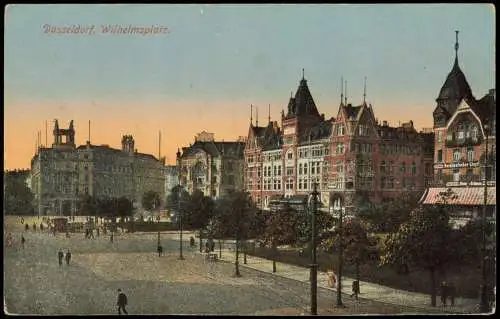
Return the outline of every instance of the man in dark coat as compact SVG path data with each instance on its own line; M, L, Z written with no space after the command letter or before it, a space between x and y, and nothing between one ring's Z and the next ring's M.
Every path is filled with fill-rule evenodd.
M118 314L121 315L121 313L122 309L124 313L127 314L128 314L127 310L125 308L127 304L127 296L120 290L122 289L118 289L118 298L117 302L118 310Z
M58 253L58 255L59 265L62 266L63 262L64 254L61 248Z
M163 252L163 247L160 245L159 244L157 248L158 254L158 255L160 258Z
M23 250L25 246L25 239L23 235L21 239L22 246Z
M69 248L65 256L66 262L67 265L69 266L71 258L71 251L70 253Z

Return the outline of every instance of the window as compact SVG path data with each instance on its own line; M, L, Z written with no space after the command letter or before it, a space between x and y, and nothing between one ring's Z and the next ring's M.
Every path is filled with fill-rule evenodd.
M303 167L304 173L304 174L308 174L308 170L307 163L305 163Z
M381 180L381 188L384 189L387 187L386 182L387 181L386 177L382 177Z
M337 143L336 146L336 153L339 154L343 154L344 152L344 143L340 142L341 143Z
M354 143L353 146L354 152L357 153L359 152L359 144L358 143Z
M468 168L466 172L466 178L467 182L471 182L473 178L473 170L469 168Z
M442 140L443 132L439 130L437 133L437 142L442 142Z
M472 128L471 136L473 140L477 140L478 136L478 128L475 124Z
M400 171L403 173L407 172L406 171L406 166L405 162L402 162L400 165Z
M293 167L287 167L286 170L286 174L287 176L291 176L293 175L293 171L294 171Z
M394 171L394 163L395 162L391 161L389 163L389 173L392 175Z
M443 162L443 152L442 150L438 150L437 153L437 162Z
M416 163L414 162L412 162L411 171L412 175L416 175L417 171Z
M453 181L455 182L459 182L460 180L460 169L456 168L454 168L453 171Z
M290 178L286 180L286 190L293 190L293 179Z
M457 162L460 161L461 155L460 149L454 149L453 154L453 161Z
M301 163L299 163L299 175L303 174L303 164Z
M467 160L470 162L474 161L474 156L475 158L474 149L471 147L470 146L467 150Z
M316 166L314 162L312 163L311 164L311 174L316 174L316 169L315 171Z
M288 160L292 160L293 159L293 155L292 151L289 151L287 154L287 158Z
M342 124L338 124L338 131L337 129L338 136L342 136L346 133L344 132L345 130L344 125Z
M344 169L343 161L338 161L336 162L337 172L339 173L343 173Z

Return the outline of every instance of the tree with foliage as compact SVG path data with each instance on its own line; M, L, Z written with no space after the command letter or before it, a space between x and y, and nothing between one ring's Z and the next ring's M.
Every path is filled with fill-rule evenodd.
M214 224L219 228L215 232L224 237L234 237L236 242L236 247L235 276L240 277L241 275L239 271L239 249L240 241L248 238L250 226L254 217L256 214L257 209L248 192L240 191L230 191L229 193L221 198L217 202L217 209L218 211L216 215L217 220Z
M273 272L276 272L276 261L278 253L277 247L280 245L285 245L294 244L297 239L296 227L298 222L298 215L296 210L287 205L279 210L278 211L269 213L265 221L265 225L263 237L264 243L272 248L273 252Z
M17 215L34 215L34 209L33 205L34 195L26 184L25 181L27 175L21 171L19 172L13 171L15 172L8 172L4 173L4 212Z
M411 213L408 221L401 224L398 231L387 236L382 252L381 260L381 264L394 265L394 266L411 265L429 271L431 281L431 305L436 307L436 298L437 280L436 275L437 271L442 270L449 264L453 262L455 249L451 234L452 230L449 224L449 217L445 209L441 206L427 206L415 210Z
M343 240L344 256L348 262L355 265L356 280L360 283L360 265L369 260L371 255L376 249L377 241L369 237L367 231L362 222L358 219L351 219L353 220L346 221L341 229L336 230L331 237L324 239L322 245L326 251L334 251L338 249L342 238Z
M311 225L311 213L308 208L306 210L298 212L297 216L298 218L296 225L296 234L297 244L302 245L307 245L306 251L310 252L312 248L311 245L311 238L312 234ZM330 214L326 212L322 211L316 211L316 232L317 236L316 243L320 243L325 236L330 236L330 230L334 227L335 223L334 217Z
M176 223L180 223L180 214L187 215L189 210L190 195L181 185L177 185L172 188L170 193L167 198L166 206L171 212L175 212L175 214L171 214L171 218L172 222ZM183 223L184 225L184 220Z
M197 189L191 195L187 204L188 208L183 216L183 224L190 228L199 230L199 245L200 253L202 250L202 237L203 231L206 227L208 225L209 221L213 214L215 207L213 200L209 197L205 196L203 192Z
M126 197L121 197L116 199L114 203L117 215L122 219L126 217L131 217L133 213L133 206L132 201L131 201Z
M371 205L369 208L358 211L358 215L364 222L369 223L372 229L376 232L380 232L385 233L397 231L399 225L408 220L411 211L418 207L418 196L413 193L405 192L403 195L395 199L378 204Z
M145 192L142 197L141 203L143 208L147 210L147 211L151 211L156 208L159 208L161 204L160 195L156 192L151 190L146 192Z

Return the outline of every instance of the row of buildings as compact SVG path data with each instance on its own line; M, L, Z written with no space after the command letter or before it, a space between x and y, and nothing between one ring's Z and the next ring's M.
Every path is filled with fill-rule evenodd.
M75 145L73 123L66 129L60 129L56 120L54 130L54 142L51 148L39 148L32 161L31 182L39 213L66 214L77 211L79 197L87 194L96 197L129 197L139 208L142 194L149 190L157 191L165 200L173 186L180 184L191 194L197 188L206 195L216 199L233 189L247 190L258 206L265 210L273 210L287 202L299 208L304 207L315 184L319 193L320 209L333 212L342 206L352 213L361 200L377 203L407 195L420 196L423 204L435 204L439 193L450 186L459 195L454 204L463 210L465 215L475 215L483 202L485 171L482 161L485 157L487 146L490 161L494 159L496 147L495 138L495 90L491 90L480 99L476 99L458 63L458 42L457 38L454 63L439 93L433 114L434 128L417 131L412 121L395 126L377 119L374 107L366 101L366 93L359 104L351 104L342 91L335 117L327 118L320 113L304 76L282 112L280 120L272 121L270 115L266 124L261 126L253 118L252 109L247 135L235 141L216 141L213 133L202 132L195 136L193 144L178 149L175 166L165 166L163 159L137 152L132 136L122 136L122 149L113 149L106 145ZM486 173L488 181L487 197L490 213L496 203L495 190L495 164Z

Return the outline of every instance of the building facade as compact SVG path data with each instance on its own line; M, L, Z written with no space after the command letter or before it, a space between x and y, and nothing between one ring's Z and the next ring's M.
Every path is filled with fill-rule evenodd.
M267 126L253 125L252 116L245 149L245 186L259 207L267 210L280 206L272 204L289 202L297 206L304 205L315 184L319 193L320 209L332 212L341 206L354 207L356 199L361 193L373 203L380 203L383 199L395 199L404 192L423 192L427 183L432 182L433 140L433 133L417 132L411 121L398 127L390 127L387 122L379 124L375 117L373 108L364 101L361 105L355 106L349 104L342 94L336 117L328 119L319 113L307 84L307 80L303 77L294 96L289 99L286 116L282 110L281 130L276 122L269 121Z
M173 188L178 185L179 185L179 175L178 171L177 166L173 165L167 165L169 166L165 166L165 201L171 193L172 188Z
M243 160L244 141L214 141L214 133L202 132L195 137L195 143L187 147L182 147L182 153L179 149L176 155L180 185L190 194L197 189L202 191L204 195L216 199L226 194L231 190L243 190Z
M32 190L35 195L36 209L40 215L71 215L78 214L80 202L84 196L89 195L94 198L113 198L126 197L131 200L136 208L141 209L141 203L143 194L148 191L154 191L160 194L160 198L164 198L164 166L160 161L150 154L139 153L134 147L135 142L132 136L122 136L122 150L112 148L107 145L92 145L89 141L84 145L76 147L74 140L75 133L72 120L68 129L60 129L56 119L53 132L54 142L51 147L39 148L31 162L31 178Z
M433 169L435 178L433 187L429 188L422 200L424 204L434 205L439 203L438 194L450 188L457 197L448 203L454 206L454 212L456 219L464 221L481 216L482 208L486 206L487 216L493 216L496 205L496 105L495 89L492 89L478 100L473 94L465 75L459 66L458 55L458 34L455 46L455 60L451 70L439 92L433 114L435 138L435 148Z

